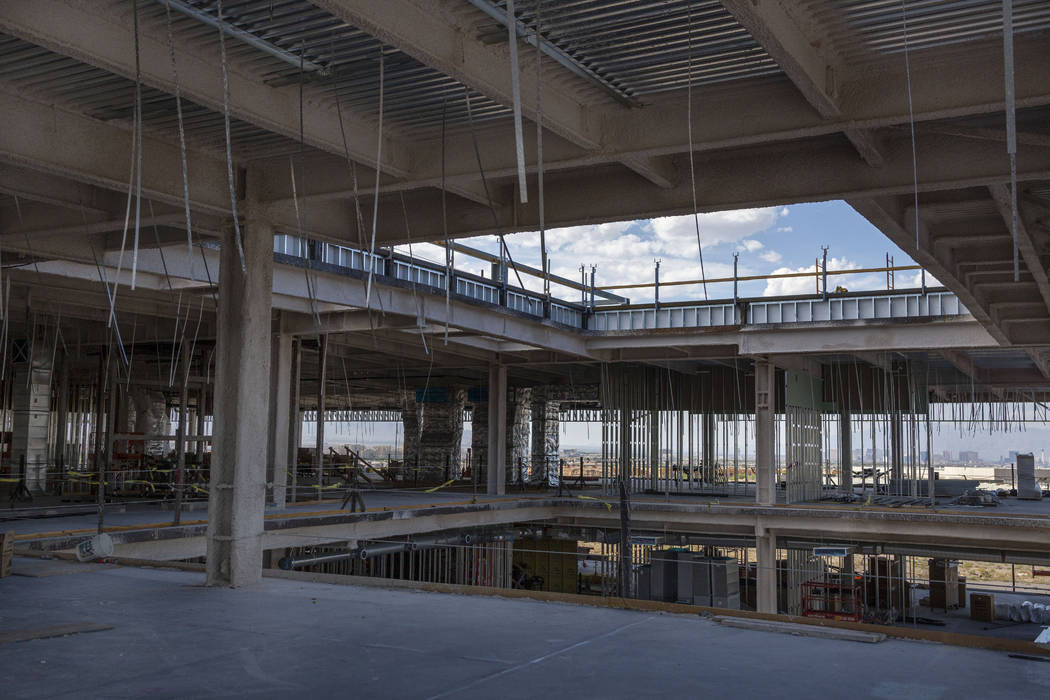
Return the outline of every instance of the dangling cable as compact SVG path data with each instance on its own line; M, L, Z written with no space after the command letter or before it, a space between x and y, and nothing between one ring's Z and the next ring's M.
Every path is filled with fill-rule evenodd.
M1011 228L1013 243L1013 261L1014 281L1019 282L1018 207L1016 153L1016 114L1014 72L1013 25L1012 0L1003 0L1004 69L1007 145L1010 164L1011 199Z
M705 300L709 299L704 268L702 246L697 201L692 129L692 83L693 79L692 40L692 0L687 5L687 117L688 155L689 160L694 223L697 242L701 277Z
M247 272L237 210L237 200L233 169L229 104L229 90L228 69L222 13L222 0L217 0L217 7L223 87L223 101L225 140L228 182L236 245L242 273Z
M307 240L303 229L303 223L297 191L294 158L290 156L289 160L292 191L295 212L299 239L302 243ZM321 324L310 272L309 263L303 266L307 292L315 325L315 329L319 329Z
M142 108L139 35L138 6L137 0L132 0L133 9L135 67L135 114L137 147L136 160L136 196L134 241L130 287L133 291L136 287L136 278L140 231L142 163Z
M536 133L537 155L538 208L541 257L541 271L543 275L543 292L548 303L550 299L550 284L545 233L544 171L543 159L542 89L541 71L542 41L540 30L541 15L543 0L538 0L536 8L535 26L536 66Z
M353 191L353 199L358 240L358 247L363 253L364 247L364 226L363 215L360 203L359 184L355 163L350 154L341 111L340 91L337 85L334 91L335 95L337 116L345 158L352 181Z
M376 176L373 209L373 216L369 254L368 276L367 280L365 306L367 311L370 307L370 298L374 272L373 260L375 252L375 244L378 215L378 206L380 186L383 131L384 89L384 79L385 67L383 50L381 45L379 59L379 94L376 167Z
M304 44L301 43L298 81L299 119L299 159L300 171L299 180L305 191L305 181L304 158L305 151L303 86L304 82ZM308 240L305 231L305 221L306 217L305 200L301 205L297 193L294 156L289 155L290 173L299 240L308 244ZM307 290L314 319L315 330L319 331L321 324L314 290L315 280L311 278L309 264L303 267Z
M508 31L509 54L511 74L512 102L517 168L520 202L524 205L528 200L524 148L519 74L518 53L517 22L514 7L514 0L506 0L506 23Z
M499 219L495 208L482 164L472 112L469 89L464 85L464 94L466 102L468 119L471 133L473 147L488 206L492 217L495 231L500 243L501 260L505 255L515 273L520 287L524 288L523 284L500 227Z
M404 224L406 235L408 241L409 257L413 258L412 245L412 239L410 229L407 207L403 190L399 192L402 211L404 219ZM422 309L420 302L417 296L416 282L415 278L410 275L410 279L414 305L418 314ZM426 339L424 331L424 326L420 326L419 330L425 354L430 355L430 351ZM446 322L446 334L447 332L447 320Z
M129 169L129 178L127 192L125 216L118 262L114 282L111 291L106 290L113 304L117 295L120 274L122 270L123 260L126 249L127 236L130 224L131 206L134 190L135 162L137 150L137 129L133 119ZM86 226L86 215L81 205L82 219ZM107 323L107 329L112 322L112 313Z
M181 103L181 92L176 63L176 58L170 9L170 0L166 0L167 37L169 46L169 53L173 77L180 148L187 240L187 273L193 280L193 249L191 215L189 197L187 156L183 115Z
M905 63L908 106L911 143L913 175L913 193L914 199L913 203L914 215L915 240L916 252L920 246L920 228L919 205L916 134L913 104L912 83L910 69L910 56L908 38L907 14L905 0L901 0L901 5L903 28L903 42Z
M444 345L448 345L450 302L454 273L454 250L451 244L448 231L447 214L446 169L446 152L447 98L442 102L441 139L441 191L442 223L445 247L446 282L445 287L445 320Z

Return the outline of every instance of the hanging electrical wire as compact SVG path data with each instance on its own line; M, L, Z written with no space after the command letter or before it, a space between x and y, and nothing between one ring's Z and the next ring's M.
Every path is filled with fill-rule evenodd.
M371 234L365 304L366 310L370 309L370 301L374 272L373 258L374 260L380 189L381 165L383 133L384 93L384 84L385 62L383 49L380 45L379 60L379 83L378 106L377 149L375 169L376 173Z
M450 299L454 282L454 251L449 235L447 215L446 167L447 127L447 97L442 102L441 129L441 195L442 225L444 240L446 278L445 283L445 317L444 344L448 345L449 326L451 311Z
M536 7L535 25L536 69L536 118L537 170L538 211L541 260L541 270L543 277L543 293L548 304L550 300L550 283L546 241L544 186L543 139L542 84L541 63L542 55L542 46L541 27L543 0L538 0Z
M1013 273L1015 282L1020 281L1018 228L1017 168L1016 163L1016 105L1015 101L1012 0L1003 0L1004 71L1007 151L1010 163L1011 203L1011 229L1013 244Z
M704 299L708 299L706 276L704 269L700 224L697 201L695 169L693 145L692 98L693 68L692 41L692 0L687 4L687 124L688 154L690 170L692 205L700 268L700 274L703 285Z
M140 63L140 44L137 0L132 0L133 10L135 69L135 113L136 135L136 196L134 241L130 287L133 291L136 287L136 281L141 215L142 147L142 89Z
M519 73L518 54L517 20L515 15L514 0L506 0L506 22L508 33L508 40L511 75L512 103L518 181L520 202L524 205L528 200L525 162Z
M917 158L917 149L910 64L910 55L908 37L908 30L906 0L901 0L901 6L903 29L903 46L905 63L907 95L912 159L913 181L915 244L917 252L920 247L920 227Z
M234 177L233 166L229 103L229 88L228 67L222 9L222 0L217 0L217 12L219 32L220 52L223 83L223 107L225 142L228 182L236 246L239 258L242 274L247 272L237 209L237 196Z
M488 183L482 163L473 116L469 89L464 85L464 93L467 109L468 122L470 128L473 148L487 202L493 221L494 229L498 238L500 246L501 267L500 271L501 283L505 265L502 260L508 260L517 278L519 286L524 288L520 275L512 258L499 222L499 218L494 205Z
M191 214L189 196L187 154L182 106L181 101L181 91L177 68L170 7L170 0L165 0L167 36L169 48L169 54L173 78L181 161L187 241L187 269L186 274L193 280L193 248Z

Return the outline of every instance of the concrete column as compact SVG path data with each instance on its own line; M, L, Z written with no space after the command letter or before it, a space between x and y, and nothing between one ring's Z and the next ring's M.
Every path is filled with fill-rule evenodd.
M206 387L201 387L197 393L197 400L198 406L196 416L195 433L200 436L205 435L205 421L208 414L208 392ZM207 444L206 440L198 440L195 445L195 462L199 465L203 463L203 458Z
M472 403L471 442L471 456L472 462L469 467L476 476L471 478L479 485L485 483L488 460L488 402L479 400ZM482 393L479 388L478 393Z
M422 427L419 438L419 447L422 464L431 467L448 467L450 478L458 475L460 467L460 457L463 429L463 412L466 400L466 393L464 389L449 388L447 392L447 401L443 403L428 403L424 405Z
M507 371L504 365L492 363L489 370L488 435L487 493L491 495L500 495L506 492L506 476L505 463L507 451Z
M631 488L632 454L633 441L632 430L632 410L626 406L622 406L619 411L619 440L618 449L619 477Z
M903 475L903 445L902 414L899 410L895 410L891 415L890 419L890 446L891 468L891 477L895 482L895 488L903 492L903 485L902 481Z
M406 391L404 407L401 412L403 431L403 438L402 459L406 469L413 469L418 466L421 457L420 450L421 427L419 417L419 405L415 400L415 394L413 390ZM406 471L406 479L410 472Z
M319 339L318 360L318 381L315 432L315 448L314 461L316 484L316 497L319 502L323 497L324 477L325 426L327 374L328 334L321 334Z
M505 478L507 484L516 484L522 478L522 474L516 472L521 464L523 472L527 473L530 457L529 443L530 439L531 407L532 389L527 387L518 387L508 392L510 397L507 413L507 448L505 468L506 473Z
M53 461L55 465L55 473L61 478L68 463L67 452L67 427L69 420L68 410L69 406L69 381L68 370L69 360L68 356L63 355L57 375L56 420L56 436L53 455Z
M50 409L50 384L52 373L51 356L51 345L38 339L29 339L33 345L24 359L16 357L16 361L13 365L15 371L11 387L12 422L11 453L13 461L16 465L21 457L25 456L25 472L23 476L28 490L36 494L43 493L46 487Z
M133 387L131 400L135 403L135 415L134 432L146 435L169 435L171 430L170 418L167 408L166 398L162 392L154 391L141 387ZM162 458L168 451L169 445L168 441L147 439L142 442L144 454Z
M241 268L241 259L233 236L228 233L221 244L214 405L214 433L211 466L206 568L208 585L236 587L255 583L261 580L263 521L266 492L267 431L268 425L273 247L273 228L249 209L245 225L241 228L245 269Z
M760 526L756 530L757 578L756 605L757 612L774 614L778 612L777 596L778 584L778 576L776 556L776 537L774 533Z
M774 477L774 450L775 384L775 366L766 359L755 359L756 417L755 431L756 449L755 459L756 469L756 502L761 505L772 505L775 500Z
M715 466L716 457L715 424L715 417L713 413L703 413L702 443L703 481L708 484L713 484L717 478Z
M852 478L852 441L851 416L848 411L842 411L839 416L840 422L839 489L844 492L851 493L853 489Z
M559 420L560 402L546 399L546 391L534 388L531 407L532 427L532 451L530 480L542 483L547 482L550 470L557 470L559 447Z
M291 335L278 332L271 337L271 379L269 447L270 464L266 480L270 483L270 502L278 508L285 507L290 452L292 407L291 403L292 357L293 339Z
M287 467L290 471L290 499L293 503L297 500L298 462L298 453L301 442L302 416L300 405L301 353L301 340L297 338L292 341L291 352L291 375L289 384L288 411L289 420L287 454ZM286 494L286 503L289 498Z
M660 430L659 411L655 410L649 410L649 433L650 453L649 457L650 467L650 480L649 488L653 491L659 491L658 480L659 472L660 450Z

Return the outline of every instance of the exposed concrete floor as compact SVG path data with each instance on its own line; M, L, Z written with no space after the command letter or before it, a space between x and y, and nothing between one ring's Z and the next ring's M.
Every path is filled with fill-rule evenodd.
M896 624L919 629L924 629L1027 641L1033 641L1046 625L1034 623L1017 623L1007 620L997 620L990 623L973 620L970 616L971 612L969 606L947 611L939 609L933 611L925 605L918 605L915 609L916 616L939 620L945 623L944 627L905 622ZM998 590L984 589L977 587L968 587L968 592L993 593L996 603L1030 601L1046 604L1050 603L1050 596L1031 593L1006 593ZM921 591L922 597L928 596L928 591Z
M470 500L472 493L450 490L428 493L421 489L392 489L362 492L368 509L383 509L423 507L440 504L462 503ZM0 521L0 529L21 534L38 533L95 528L97 516L94 512L71 515L14 519ZM147 525L170 522L172 517L170 507L157 504L141 505L107 505L106 526ZM979 515L1050 515L1050 498L1039 501L1024 501L1008 497L999 507L953 506L946 502L937 504L937 512L960 512ZM754 504L754 496L716 496L693 494L677 494L672 491L669 495L639 494L631 498L634 503L671 503L694 504L702 502L716 501L721 504L748 505ZM269 517L339 510L340 501L306 502L288 506L282 509L268 507L265 512ZM556 491L546 492L517 492L498 497L478 494L478 502L511 501L526 498L538 498L555 495ZM207 519L206 503L195 503L196 509L184 511L183 522L202 521ZM829 502L813 502L799 507L836 508L858 509L859 504L846 505ZM573 494L599 497L615 503L615 497L602 497L598 489L573 490ZM7 509L0 508L0 520ZM866 509L879 509L879 506L867 506Z
M4 697L113 697L314 696L422 698L649 697L707 697L993 698L1044 697L1050 694L1050 663L1010 658L1003 653L893 640L872 645L726 628L698 617L644 613L540 602L336 586L270 579L251 589L204 589L201 574L162 570L122 568L103 570L84 568L84 572L40 578L11 577L0 582L0 627L14 629L71 623L109 624L112 630L0 645Z
M363 492L368 509L425 507L434 504L462 503L471 499L471 494L451 491L428 493L418 490L393 490ZM49 517L25 518L10 520L0 523L0 529L21 534L38 533L95 528L98 518L95 512ZM170 523L173 515L171 507L162 507L158 504L133 505L108 504L105 517L106 526L150 525L160 523ZM282 509L267 506L266 515L276 516L339 510L340 501L333 500L320 502L306 502L288 506ZM207 520L206 503L201 501L202 508L184 511L182 519L183 523ZM482 502L498 500L517 500L523 496L518 494L496 497L481 494L477 499ZM0 509L1 518L4 509Z

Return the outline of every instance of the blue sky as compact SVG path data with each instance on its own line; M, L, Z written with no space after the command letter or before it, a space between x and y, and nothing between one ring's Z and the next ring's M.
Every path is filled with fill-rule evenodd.
M699 215L706 278L732 277L734 253L738 254L740 276L813 270L814 260L821 255L821 246L828 246L829 270L880 267L889 252L896 265L908 265L914 262L844 201L833 201L728 211ZM694 218L683 216L555 229L546 232L553 273L579 280L579 265L597 265L597 285L653 281L655 259L661 260L661 282L700 278ZM740 283L740 296L778 295L808 293L816 290L812 277ZM507 236L513 259L539 267L539 234L528 232ZM885 288L885 274L875 273L830 278L829 287L840 284L853 291ZM703 299L703 290L697 285L661 289L661 300ZM443 262L444 250L426 243L412 246L414 255ZM459 255L456 268L476 273L488 267L485 263ZM499 250L494 236L466 240L468 245L491 252ZM709 284L708 294L711 299L732 297L732 284ZM918 286L918 272L903 272L897 278L896 287ZM636 302L652 300L652 290L636 289L623 293ZM554 293L573 300L579 293L556 289ZM538 288L538 281L522 276L526 287Z

